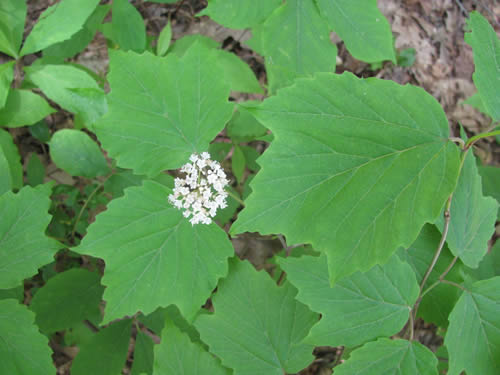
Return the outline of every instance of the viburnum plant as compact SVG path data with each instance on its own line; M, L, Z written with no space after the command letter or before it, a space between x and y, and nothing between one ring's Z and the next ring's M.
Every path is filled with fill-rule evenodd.
M0 52L13 58L0 66L0 127L19 129L37 140L41 152L64 174L52 175L38 155L20 153L12 131L0 129L0 375L54 374L60 359L53 351L66 353L71 375L159 374L244 374L277 375L298 373L314 361L313 350L319 346L338 347L336 361L330 364L335 374L497 375L500 371L500 248L492 242L499 205L494 198L482 195L485 180L498 198L498 168L478 167L472 150L479 139L500 134L494 127L500 119L500 40L487 20L477 12L471 13L465 38L474 53L476 95L470 100L492 119L492 129L471 137L451 135L447 118L438 102L421 88L374 78L362 79L349 72L334 74L337 49L328 36L335 30L355 58L372 63L388 60L397 63L390 27L373 0L209 0L202 14L231 29L250 29L253 38L245 43L265 59L268 95L261 101L228 101L232 92L265 93L249 66L210 38L192 34L172 42L171 22L156 36L147 35L142 14L127 0L100 5L100 0L62 0L45 10L23 41L27 6L24 0L0 1ZM284 249L266 262L271 275L236 256L232 241L245 232L282 241ZM110 70L104 78L72 58L86 48L98 30L107 38ZM420 321L435 324L445 343L436 350L419 343L416 330ZM71 114L70 126L55 131L45 119L57 110ZM174 12L185 2L156 0Z

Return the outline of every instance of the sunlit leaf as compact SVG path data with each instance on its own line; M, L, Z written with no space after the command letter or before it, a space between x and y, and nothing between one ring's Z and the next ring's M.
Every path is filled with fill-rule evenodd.
M24 29L27 10L26 0L2 0L0 3L0 52L6 53L6 54L17 58L23 37L23 33Z
M322 73L311 79L300 80L292 87L280 90L277 96L269 98L252 112L260 122L271 130L276 138L258 162L262 167L250 186L254 192L246 201L247 205L231 228L231 233L258 232L264 234L283 233L290 244L310 243L316 250L327 253L330 279L334 282L359 270L366 271L376 264L383 264L400 246L407 247L415 240L424 223L434 221L440 213L446 199L455 187L458 171L460 150L449 139L448 121L436 100L419 88L376 79L359 79L349 73L338 75Z
M36 123L55 111L42 97L27 90L10 90L4 107L0 109L0 126L11 127L19 127ZM29 112L26 108L30 108Z

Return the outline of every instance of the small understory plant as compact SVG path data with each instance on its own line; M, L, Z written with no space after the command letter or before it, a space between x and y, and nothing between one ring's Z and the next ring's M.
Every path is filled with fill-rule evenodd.
M500 41L493 27L477 12L471 13L465 39L474 52L476 94L471 101L493 120L488 130L471 136L451 134L447 117L438 102L421 88L376 78L363 79L349 72L334 74L337 48L329 36L334 30L354 57L376 66L382 61L397 63L390 26L373 0L211 0L200 14L232 29L248 29L252 36L244 45L264 58L266 90L245 61L205 35L188 35L173 41L173 18L186 1L155 0L170 18L156 34L145 26L143 14L147 1L60 0L44 11L28 34L23 37L28 6L24 0L2 0L0 7L0 52L9 57L0 67L0 217L0 375L66 374L79 375L245 374L278 375L299 373L312 363L316 347L336 347L336 358L326 366L336 375L460 375L498 375L500 371L500 250L495 234L499 205L498 168L478 166L473 150L482 139L500 134ZM110 62L104 75L78 63L77 56L88 47L97 31L105 39ZM236 247L247 238L251 253L257 241L280 240L280 249L256 269ZM419 326L432 323L443 344L429 348L418 341ZM37 147L25 153L18 134L31 138ZM53 119L66 115L63 125Z

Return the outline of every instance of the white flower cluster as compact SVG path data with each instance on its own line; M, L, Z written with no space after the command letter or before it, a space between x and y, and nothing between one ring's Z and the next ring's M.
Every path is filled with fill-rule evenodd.
M227 207L226 199L228 194L223 188L230 182L226 179L226 175L218 162L211 160L209 152L204 152L200 155L196 154L191 154L190 159L191 163L186 164L179 170L186 174L185 178L175 178L175 185L173 194L169 195L168 199L170 203L180 210L184 209L183 215L187 218L191 217L190 221L192 225L200 223L209 225L212 221L211 217L215 216L218 208L223 208Z

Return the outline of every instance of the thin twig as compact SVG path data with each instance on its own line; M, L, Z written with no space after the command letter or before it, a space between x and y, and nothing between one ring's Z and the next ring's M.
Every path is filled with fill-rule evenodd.
M464 7L460 0L455 0L455 2L458 6L464 15L465 17L469 18L469 14L467 10Z
M447 280L441 280L442 283L448 284L456 287L464 291L467 291L467 289L461 285L457 283Z

